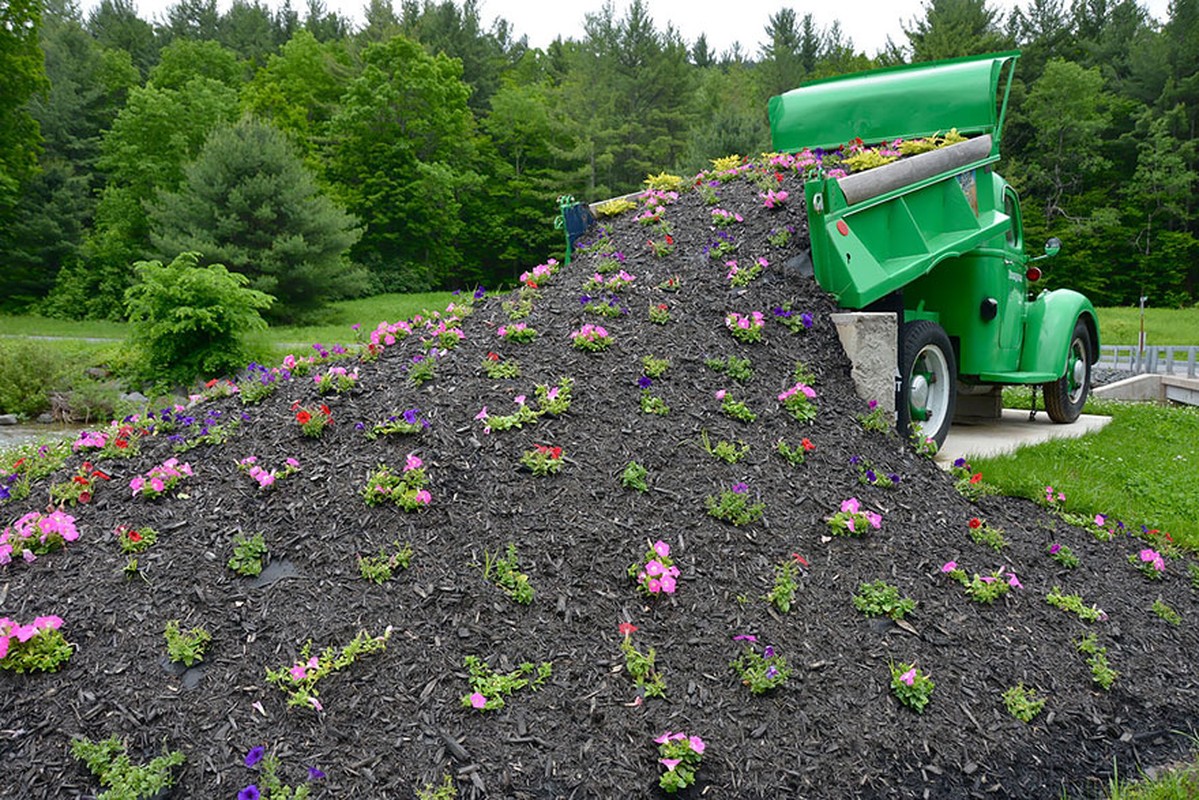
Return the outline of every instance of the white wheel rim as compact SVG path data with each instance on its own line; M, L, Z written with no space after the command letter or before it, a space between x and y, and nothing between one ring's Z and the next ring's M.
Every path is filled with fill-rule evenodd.
M911 426L923 436L934 436L942 429L947 417L952 388L949 378L949 365L942 350L932 345L927 345L916 355L909 380L909 401Z

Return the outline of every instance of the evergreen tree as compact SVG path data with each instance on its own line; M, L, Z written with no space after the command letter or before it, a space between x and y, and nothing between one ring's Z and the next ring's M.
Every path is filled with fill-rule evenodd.
M355 220L318 191L315 181L281 133L266 124L247 119L235 125L214 130L195 159L185 170L186 179L178 191L161 193L149 206L151 241L164 260L168 254L193 251L202 254L201 263L219 263L248 277L250 287L276 298L268 314L273 320L291 322L303 319L330 300L359 294L366 288L365 274L351 267L343 256L360 236Z
M4 76L0 83L0 215L12 208L18 199L21 182L36 173L41 138L37 124L24 106L34 93L46 87L46 79L42 53L39 44L39 32L41 21L41 3L34 0L6 0L0 7L0 75Z
M986 0L928 0L924 7L924 17L915 19L903 28L912 52L912 61L917 62L952 58L1002 50L1011 44L1000 28L1000 13L986 5Z

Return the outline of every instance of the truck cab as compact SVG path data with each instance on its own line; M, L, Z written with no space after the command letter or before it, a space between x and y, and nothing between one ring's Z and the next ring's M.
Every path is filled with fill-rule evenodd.
M1099 350L1097 315L1088 298L1072 290L1034 291L1041 272L1034 263L1058 251L1053 240L1042 257L1026 254L1018 194L994 169L1000 158L1002 125L1018 51L906 66L817 81L771 99L769 111L774 149L781 152L801 153L823 165L829 152L843 152L847 142L858 152L874 143L890 154L905 141L929 148L865 170L814 168L804 186L815 280L847 309L890 312L898 316L896 410L900 429L942 443L953 419L958 397L1009 384L1040 385L1047 413L1056 423L1076 420L1089 393L1091 368Z

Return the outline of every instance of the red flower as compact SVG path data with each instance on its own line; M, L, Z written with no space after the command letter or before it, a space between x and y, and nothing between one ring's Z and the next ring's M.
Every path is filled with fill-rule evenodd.
M13 466L14 470L20 467L25 463L26 459L22 456Z
M212 388L218 381L219 380L214 378L206 382L205 386L207 387L205 388Z
M489 352L486 357L489 361L497 362L500 360L500 356L494 352Z
M982 478L981 471L972 475L969 482L972 484L976 484L980 482Z
M80 503L86 503L90 502L91 496L90 492L86 492L81 493L78 499Z
M134 531L129 532L128 537L129 541L135 543L141 542L143 537L138 531L134 530Z
M778 182L782 182L784 178L783 174L781 173L776 172L775 177Z
M92 465L90 461L86 461L81 465L82 471L89 471L92 469Z
M327 405L323 404L320 407L320 411L326 416L331 416L331 411Z
M669 307L665 304L659 304L658 303L657 308L662 311L667 311Z
M801 441L801 445L804 450L805 451L809 452L815 449L815 445L807 438L803 438Z
M669 245L673 245L674 242L673 237L669 234L668 233L665 237L666 244Z
M86 477L76 475L71 479L75 483L87 486L89 482Z
M627 622L621 622L618 627L619 632L621 635L627 637L639 629L632 624Z
M110 476L107 474L99 470L94 470L91 477L106 480L110 480Z
M562 448L557 446L550 448L550 457L556 460L561 458L562 454Z
M793 559L805 567L809 566L809 563L804 557L797 553L792 553L791 555Z
M129 447L129 442L125 439L114 439L114 445L119 449L125 449Z
M297 412L296 417L297 422L302 425L309 423L311 420L311 415L305 410L301 410Z
M535 288L533 289L539 288L537 283L534 281L530 281L525 284L530 288Z
M978 517L974 517L969 520L968 525L970 529L975 530L979 529L982 525L982 521Z

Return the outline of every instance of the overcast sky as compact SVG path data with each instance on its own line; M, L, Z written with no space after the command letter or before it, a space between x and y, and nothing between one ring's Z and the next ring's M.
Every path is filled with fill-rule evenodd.
M809 12L823 29L837 20L856 49L872 56L884 45L888 36L901 45L906 42L900 27L922 14L923 3L918 0L851 0L842 4L834 2L790 4L776 0L737 0L718 3L714 0L644 0L659 31L671 22L689 44L705 32L710 48L718 54L739 41L744 55L757 55L769 17L784 6L794 7L798 18ZM478 0L482 19L487 26L498 16L510 21L516 36L526 35L531 46L543 48L557 37L581 39L585 14L601 9L604 0L550 0ZM367 0L324 0L327 9L337 12L360 24ZM175 0L134 0L141 18L150 21L161 18ZM1169 0L1141 0L1152 16L1160 21L1166 18ZM990 6L1006 13L1017 5L1027 5L1027 0L991 0ZM623 16L631 0L612 0L618 20ZM292 6L303 15L308 0L292 0ZM81 0L85 14L99 0ZM276 9L283 0L265 0L268 6ZM231 0L218 0L218 5L224 12Z

